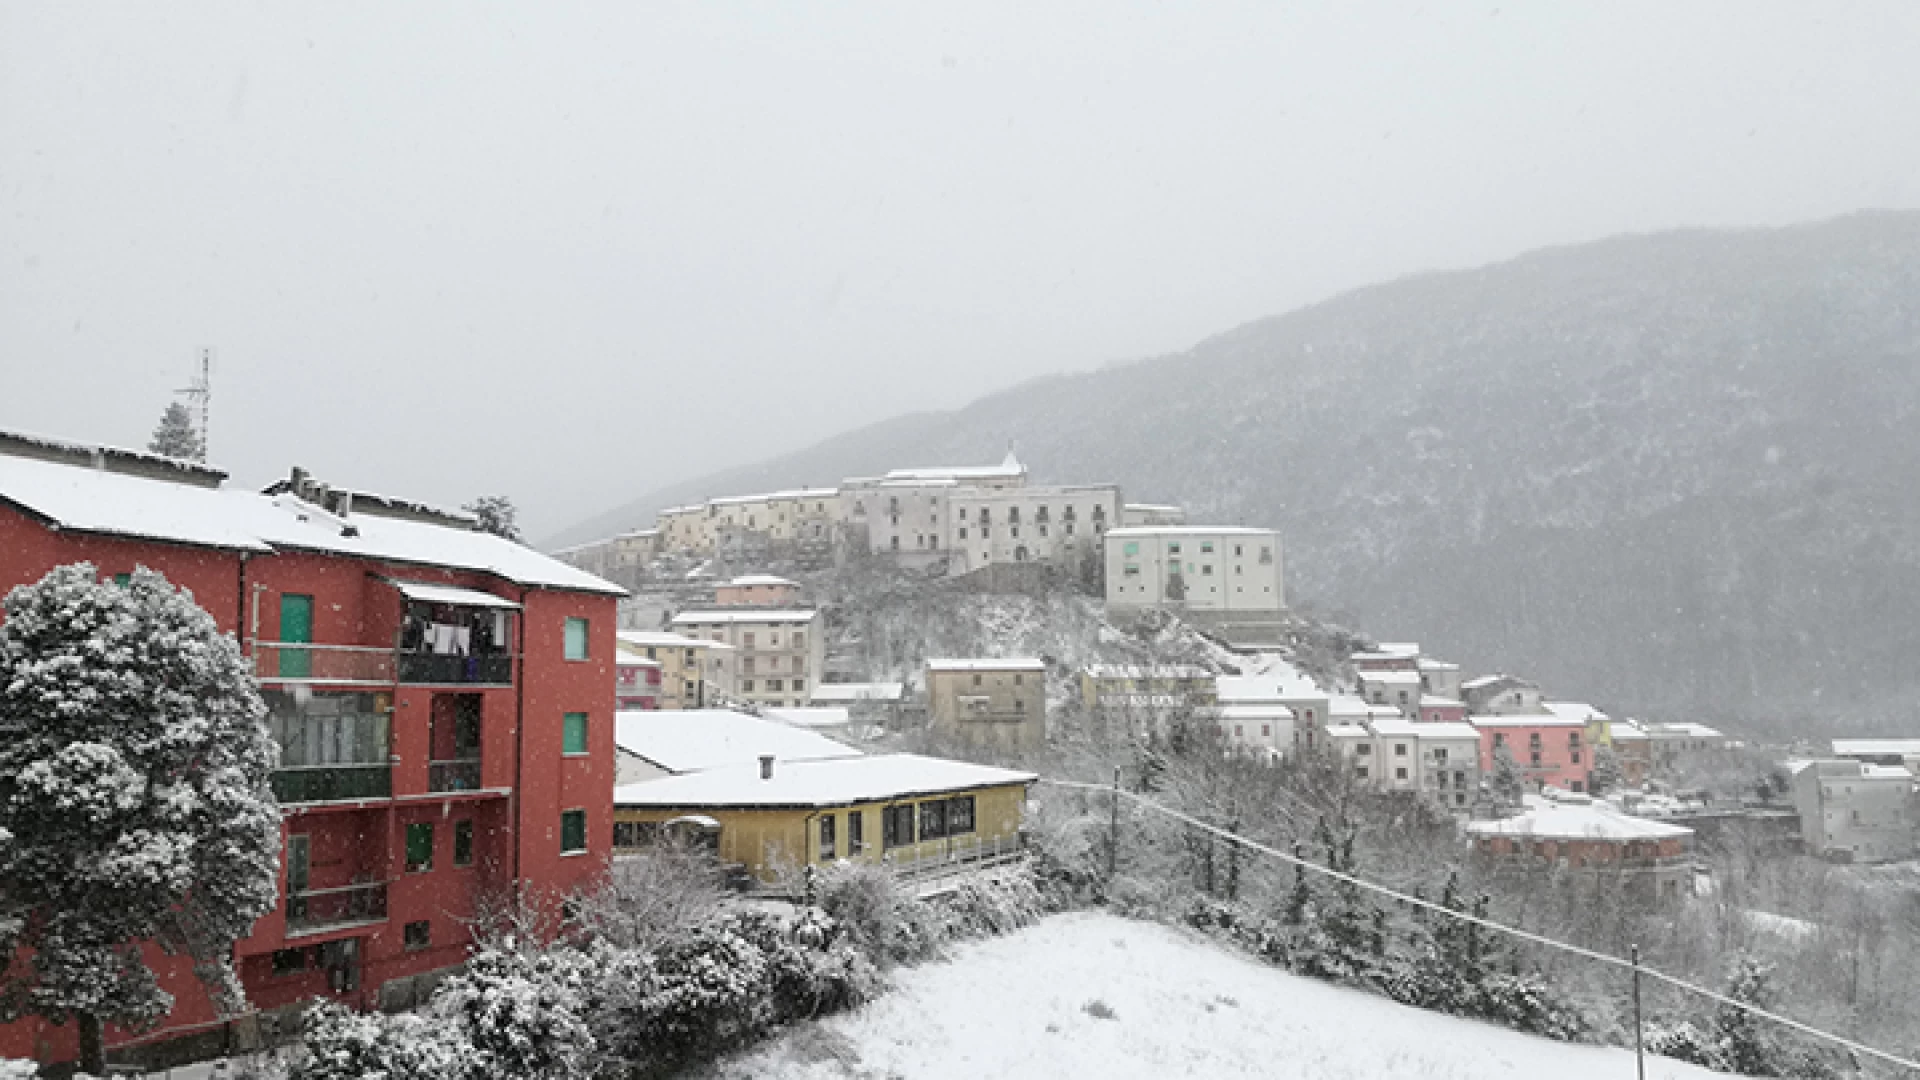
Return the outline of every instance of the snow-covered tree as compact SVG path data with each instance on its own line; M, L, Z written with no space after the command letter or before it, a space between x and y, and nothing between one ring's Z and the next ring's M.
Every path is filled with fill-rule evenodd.
M599 1047L587 1020L596 970L592 956L565 947L521 948L509 941L482 949L469 960L466 970L443 984L433 999L433 1013L462 1031L472 1050L461 1075L473 1078L520 1077L532 1080L560 1080L585 1074Z
M1611 746L1601 745L1596 747L1593 753L1593 762L1590 777L1590 789L1595 794L1602 794L1619 786L1622 780L1622 773L1618 754Z
M204 462L206 455L206 448L201 434L197 431L191 412L178 401L168 405L147 447L152 453L183 460Z
M1493 769L1489 779L1492 793L1499 804L1508 807L1517 807L1523 804L1524 778L1509 748L1502 742L1495 747L1493 754Z
M462 510L475 516L478 530L521 543L522 537L517 525L517 509L509 497L502 495L487 495L463 506Z
M139 1026L164 1016L172 1002L142 958L143 941L187 955L221 1007L236 1009L244 1001L229 959L231 945L275 905L280 815L267 783L278 754L265 723L266 711L235 640L219 631L211 616L157 572L138 568L124 587L98 581L93 565L67 565L8 595L0 635L0 830L0 928L11 925L0 991L0 1015L36 1014L58 1022L79 1021L84 1070L104 1072L103 1021Z

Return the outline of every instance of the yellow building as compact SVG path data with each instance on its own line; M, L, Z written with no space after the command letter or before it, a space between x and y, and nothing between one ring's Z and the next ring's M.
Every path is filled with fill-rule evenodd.
M714 769L621 786L614 791L615 852L647 847L664 824L690 820L717 832L716 847L721 860L742 866L762 882L774 882L782 868L825 864L844 859L909 865L918 861L1015 850L1019 846L1027 792L1035 774L917 755L896 754L823 760L773 761Z
M1159 664L1155 665L1094 665L1081 672L1081 686L1084 703L1089 707L1170 710L1210 708L1217 703L1217 687L1215 674L1196 665Z

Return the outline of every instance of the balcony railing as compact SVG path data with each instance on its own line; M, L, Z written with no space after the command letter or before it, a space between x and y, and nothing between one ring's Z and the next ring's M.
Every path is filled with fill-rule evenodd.
M253 644L255 676L263 683L325 683L375 685L393 685L395 675L395 653L391 648L259 641Z
M386 763L302 767L277 770L270 775L270 783L277 800L283 804L385 798L391 796L391 767Z
M429 765L429 791L434 792L451 792L477 790L481 785L481 759L475 757L456 759L431 761Z
M466 655L412 652L400 652L398 656L399 681L404 684L447 685L511 685L513 678L513 657L509 654Z
M312 889L288 894L287 901L287 936L316 933L337 928L385 921L387 917L387 884L378 882L323 889Z

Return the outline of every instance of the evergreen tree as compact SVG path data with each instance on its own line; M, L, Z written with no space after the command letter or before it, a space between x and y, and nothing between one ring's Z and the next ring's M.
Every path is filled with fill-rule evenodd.
M463 506L462 510L475 516L477 529L518 543L523 541L517 525L517 509L509 497L502 495L480 496L474 501Z
M220 1007L235 1010L244 1002L230 963L231 945L276 904L280 815L267 783L278 754L265 723L266 711L238 647L190 597L154 572L140 567L124 587L97 581L94 566L82 563L57 568L36 584L16 588L7 598L0 636L0 811L0 924L11 926L0 976L0 1016L35 1014L57 1022L79 1020L84 1071L104 1073L102 1025L106 1020L137 1028L164 1016L172 1002L142 958L141 943L150 941L189 956Z
M191 412L178 401L168 405L148 445L148 450L152 453L182 460L204 462L206 458L206 447L201 435L196 429Z
M1590 777L1590 791L1595 794L1601 794L1619 787L1622 777L1618 755L1612 747L1604 744L1596 747L1593 753L1593 761Z
M1285 911L1284 920L1287 924L1294 926L1303 925L1312 907L1313 897L1306 867L1296 863L1294 881ZM1292 848L1294 857L1298 860L1305 860L1301 844L1295 843Z
M1505 807L1518 807L1524 804L1524 778L1508 746L1502 743L1495 747L1493 754L1493 768L1490 780L1492 791L1497 803Z

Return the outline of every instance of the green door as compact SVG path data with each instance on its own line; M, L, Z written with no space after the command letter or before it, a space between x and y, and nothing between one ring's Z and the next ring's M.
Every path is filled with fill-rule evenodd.
M311 653L306 649L287 648L286 644L311 643L313 626L313 597L305 594L282 594L280 604L279 641L283 643L280 652L279 675L284 678L309 678L311 673Z

